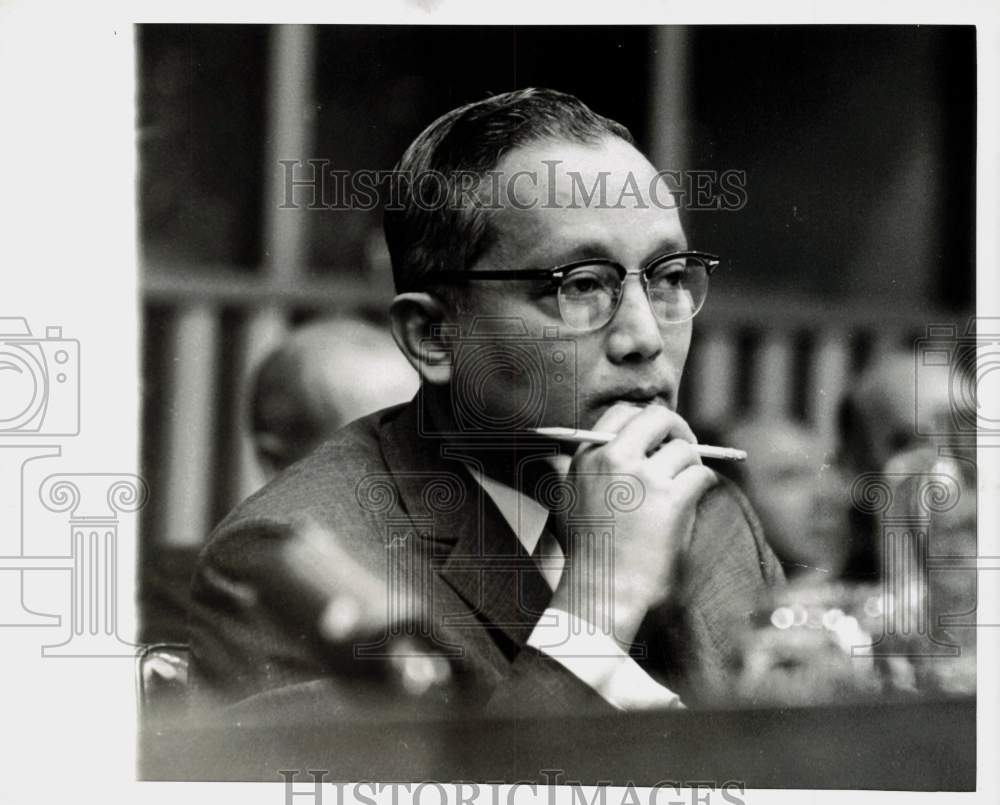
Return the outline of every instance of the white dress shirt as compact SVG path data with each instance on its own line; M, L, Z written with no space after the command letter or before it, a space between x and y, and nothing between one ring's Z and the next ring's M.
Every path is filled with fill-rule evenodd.
M593 688L607 701L619 709L628 710L655 708L684 707L678 696L654 680L608 635L600 633L594 625L558 608L549 607L542 615L526 643L551 657L580 679ZM470 473L491 498L527 552L535 557L542 575L553 590L557 587L565 564L565 556L556 538L544 529L550 512L536 500L468 466Z

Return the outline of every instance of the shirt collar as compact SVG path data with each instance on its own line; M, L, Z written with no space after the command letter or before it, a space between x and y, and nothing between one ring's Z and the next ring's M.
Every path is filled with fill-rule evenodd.
M549 516L549 511L540 503L531 497L483 473L471 465L466 465L471 475L490 497L528 554L534 553Z

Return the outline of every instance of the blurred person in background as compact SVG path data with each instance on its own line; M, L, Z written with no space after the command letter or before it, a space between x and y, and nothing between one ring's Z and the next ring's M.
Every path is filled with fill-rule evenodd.
M919 530L927 534L923 545L911 535L912 551L902 553L897 543L891 551L884 544L877 517L852 509L855 577L879 578L891 589L909 588L906 600L913 618L926 618L927 628L935 643L959 648L955 657L940 656L923 645L917 655L926 654L924 662L913 661L916 687L952 693L975 692L977 577L974 569L934 567L926 560L946 556L953 563L977 554L976 456L974 443L956 439L955 415L974 423L970 396L955 393L961 383L973 381L960 367L949 383L918 382L915 352L900 349L882 355L864 370L840 409L841 461L853 479L870 472L882 477L890 497L884 517L903 517L922 526L893 530L898 540Z
M838 414L838 423L841 446L840 460L845 469L855 474L884 470L892 455L930 444L929 439L918 432L916 417L918 391L914 351L894 350L878 356L861 372L842 401ZM921 409L937 420L946 422L952 406L948 387L921 384L919 389ZM949 428L942 424L941 432L949 432Z
M410 400L419 386L418 376L398 350L389 329L354 314L315 319L291 331L262 361L253 376L248 403L248 424L260 465L268 478L303 457L348 422L385 407ZM197 552L188 548L171 550L151 548L142 593L142 605L148 616L143 619L143 643L182 642L186 639L190 581L194 571ZM327 565L347 566L340 560ZM299 555L309 550L299 545Z
M859 376L840 406L839 463L827 465L814 436L797 424L781 420L750 420L730 429L723 438L749 451L749 461L733 468L763 520L766 535L792 581L759 616L757 629L740 637L740 677L734 692L736 705L781 706L976 693L976 571L962 567L962 558L976 556L976 495L974 446L955 446L950 438L926 434L954 434L953 400L946 385L917 384L914 353L901 350L877 357ZM862 502L869 494L883 513L874 516ZM934 567L934 558L944 559L945 566ZM916 422L918 398L922 427ZM896 525L883 526L890 516Z
M420 385L418 375L399 351L389 330L358 317L345 316L314 320L292 331L259 365L252 384L249 408L250 427L258 459L269 477L303 457L347 423L383 408L411 400Z
M306 456L346 424L378 410L410 401L419 387L419 376L399 351L389 329L354 314L314 319L292 330L259 364L250 387L248 422L258 460L268 480ZM314 646L325 662L342 673L334 695L342 712L365 712L387 695L399 706L399 694L420 696L446 684L452 676L447 662L426 651L418 639L404 636L389 642L383 655L363 665L365 675L360 677L344 653L325 651L345 633L357 640L375 642L386 629L385 592L379 582L338 545L316 537L317 525L305 520L285 542L278 562L257 569L269 579L255 578L269 606L288 614L284 625L291 631L302 627L303 621L314 620L321 640ZM333 588L342 592L334 598L326 594ZM279 597L269 595L280 588Z
M876 357L859 375L839 406L837 427L839 444L837 463L849 486L862 474L892 472L890 482L904 465L909 472L914 471L914 456L924 456L923 463L928 464L926 456L936 454L935 440L919 433L916 418L918 394L914 351L894 350ZM876 544L873 518L852 506L850 546L846 575L861 581L873 581L879 577L880 546ZM921 411L933 420L942 422L941 432L951 432L946 424L950 415L952 403L948 387L922 384L919 388ZM905 455L911 456L902 465L898 458Z
M826 453L816 434L800 424L789 419L771 418L754 418L745 420L728 429L720 443L738 445L749 453L748 461L734 466L740 476L736 478L749 497L761 519L767 540L781 561L789 579L803 580L812 577L822 580L837 579L846 566L850 546L848 485L839 470L828 462Z

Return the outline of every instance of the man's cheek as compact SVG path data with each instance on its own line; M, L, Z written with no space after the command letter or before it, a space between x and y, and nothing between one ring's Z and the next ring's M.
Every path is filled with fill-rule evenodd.
M507 427L519 430L529 429L536 426L536 422L542 417L545 405L545 391L534 372L521 371L495 372L484 380L482 391L482 403L485 407L491 399L497 415Z
M496 431L526 431L545 425L576 426L575 376L571 362L567 360L554 361L534 343L527 342L522 344L481 344L467 347L459 354L451 388L454 412L460 425L469 429Z
M547 380L544 425L577 428L585 428L589 426L586 407L584 403L585 395L580 387L579 379L574 366L554 373Z
M532 418L537 418L540 407L538 397L537 382L533 382L530 373L497 355L491 355L484 352L472 359L470 355L454 377L452 389L452 402L458 422L473 430L519 430L529 426Z

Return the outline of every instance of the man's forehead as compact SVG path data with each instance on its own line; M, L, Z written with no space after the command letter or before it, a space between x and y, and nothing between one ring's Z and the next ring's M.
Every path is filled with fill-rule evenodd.
M656 178L656 169L636 148L620 138L609 135L593 143L574 142L560 139L543 139L517 147L506 153L497 165L495 171L503 182L514 183L520 195L535 187L548 193L570 194L576 189L579 202L581 180L588 180L588 187L603 175L609 187L618 190L631 176L645 193Z
M501 189L491 219L498 236L497 246L506 251L529 252L543 261L546 255L563 259L576 259L576 252L591 246L592 255L642 260L648 250L684 248L686 242L674 201L658 172L639 151L621 139L610 136L594 144L547 140L520 147L507 154L498 165L492 182ZM635 250L635 254L620 253L625 245Z

